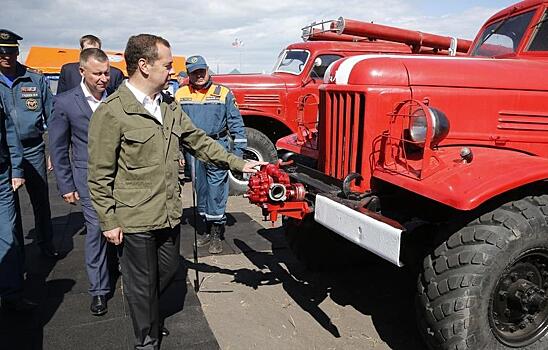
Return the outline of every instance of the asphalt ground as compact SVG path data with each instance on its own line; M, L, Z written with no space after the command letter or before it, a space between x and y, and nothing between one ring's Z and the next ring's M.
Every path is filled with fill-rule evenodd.
M194 232L191 187L188 182L184 187L184 205L181 247L181 263L176 279L162 298L161 307L171 334L162 341L162 349L389 349L407 350L426 349L416 331L413 307L414 277L404 269L400 269L350 245L322 246L319 238L310 247L312 259L321 262L322 268L317 271L302 263L288 246L280 222L273 224L262 221L260 210L241 197L230 197L227 210L228 218L223 255L210 256L205 248L200 248L195 263L192 245ZM68 205L59 197L53 178L50 173L50 197L55 234L55 243L64 256L63 260L53 261L42 257L33 242L34 222L30 202L24 189L20 194L26 245L26 297L41 304L31 315L0 314L0 349L132 349L132 332L129 311L124 299L123 286L114 260L111 267L115 290L108 303L109 312L100 318L89 314L88 284L84 263L84 248L85 230L80 207ZM199 291L194 290L198 283Z
M54 230L54 243L64 257L58 261L42 257L38 248L33 242L34 234L34 220L31 203L25 189L20 190L20 198L25 240L26 266L25 297L40 304L31 315L0 312L0 349L20 350L63 349L79 350L90 349L133 349L133 334L128 306L125 302L121 277L118 273L115 248L109 251L111 258L110 270L114 291L108 302L108 314L99 317L90 315L89 308L91 298L87 291L89 286L84 261L84 253L85 229L83 216L79 205L73 206L65 203L58 194L52 173L49 177L50 200ZM220 349L203 313L200 302L192 286L187 281L187 266L181 256L180 267L174 281L161 298L161 313L166 317L166 325L171 334L162 340L161 349Z

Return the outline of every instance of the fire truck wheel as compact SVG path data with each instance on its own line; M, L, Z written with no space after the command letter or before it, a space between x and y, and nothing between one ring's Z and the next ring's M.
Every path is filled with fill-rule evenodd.
M488 213L480 216L455 232L431 254L424 259L421 273L418 278L417 313L420 329L430 349L548 349L548 343L548 225L548 194L531 196L507 203Z
M309 271L320 271L363 263L377 262L381 259L371 253L354 244L314 221L313 215L308 215L303 220L299 220L291 218L283 217L283 224L286 240L288 245L299 261L303 263Z
M242 157L245 159L270 162L277 160L277 152L275 146L265 134L253 128L246 128L247 138L247 147ZM230 170L229 175L229 195L233 196L243 194L247 191L249 175L248 174L234 173Z

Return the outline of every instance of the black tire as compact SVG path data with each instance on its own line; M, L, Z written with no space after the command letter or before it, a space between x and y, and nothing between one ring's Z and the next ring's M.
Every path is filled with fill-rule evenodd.
M545 296L548 289L548 195L527 197L507 203L469 223L455 232L431 254L424 259L422 271L418 278L417 311L420 330L430 349L524 349L547 349L548 307Z
M242 158L261 161L274 162L277 158L277 152L275 146L265 134L253 128L246 128L247 138L247 147ZM246 193L248 186L248 174L232 173L230 170L229 175L229 195L240 195Z
M320 271L363 263L378 262L380 258L340 236L315 221L312 215L308 215L302 220L285 217L283 217L283 222L284 232L288 245L299 261L305 265L309 271Z

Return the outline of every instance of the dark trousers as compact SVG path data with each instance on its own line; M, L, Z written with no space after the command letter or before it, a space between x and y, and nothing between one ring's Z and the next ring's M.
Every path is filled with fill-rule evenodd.
M89 190L87 184L87 168L79 168L75 167L73 170L73 178L80 197L80 202L85 221L86 230L85 249L85 256L86 270L90 284L89 291L90 295L94 296L101 295L107 295L111 290L108 265L107 256L107 242L102 233L98 217L89 195Z
M85 249L85 260L88 279L90 283L89 292L91 296L106 295L111 291L107 257L107 243L106 239L103 235L99 225L99 221L95 210L92 205L90 197L81 197L80 202L85 221L86 230Z
M30 198L34 213L36 241L39 244L51 244L53 233L51 218L45 156L45 145L43 140L40 138L35 140L27 140L23 142L24 152L23 166L25 181L25 186ZM22 240L21 212L18 207L18 238Z
M161 319L159 313L159 297L174 277L179 263L180 228L178 224L174 229L169 228L140 233L136 233L124 235L123 242L123 250L121 260L123 275L124 290L129 306L135 337L135 349L144 350L158 349Z

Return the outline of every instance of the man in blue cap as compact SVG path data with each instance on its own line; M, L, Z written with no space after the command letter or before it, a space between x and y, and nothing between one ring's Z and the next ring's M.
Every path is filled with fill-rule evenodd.
M175 97L196 127L204 130L206 134L222 145L226 150L230 149L230 137L234 146L232 151L236 156L241 157L247 145L247 139L244 124L233 94L228 87L212 83L208 70L208 66L204 58L196 55L188 57L186 64L187 71L189 78L189 84L183 86L176 92ZM218 168L213 165L204 163L189 156L188 163L193 171L193 178L197 195L197 209L206 229L200 236L197 242L198 246L210 245L208 249L211 254L218 254L222 252L222 242L226 220L225 212L228 195L228 170Z
M19 51L18 41L23 38L8 30L0 29L0 96L5 112L15 125L19 138L24 150L23 163L26 185L34 211L36 240L44 256L57 259L59 255L52 242L53 235L46 168L45 145L43 137L49 117L51 113L53 97L45 78L42 74L17 62ZM18 229L19 241L23 243L22 230Z

